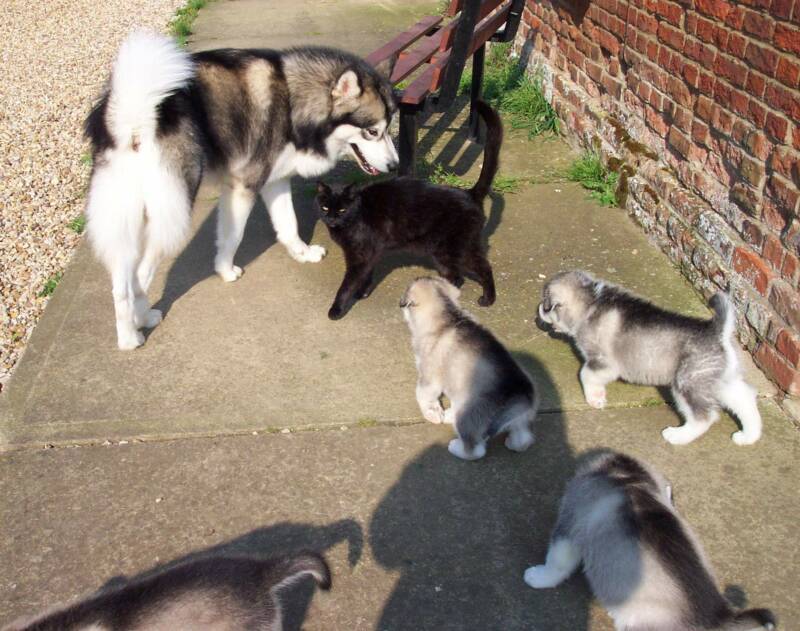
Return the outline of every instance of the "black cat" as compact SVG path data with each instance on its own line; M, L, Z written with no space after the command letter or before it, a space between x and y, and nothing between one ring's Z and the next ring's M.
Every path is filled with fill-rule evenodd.
M322 182L318 183L317 206L332 238L343 250L346 263L346 273L328 314L331 319L341 319L358 299L366 298L371 290L373 268L386 251L408 250L430 255L440 275L459 288L463 284L465 275L473 275L480 283L484 292L477 302L482 306L490 306L495 300L494 280L481 235L485 220L482 203L489 191L499 164L499 153L502 142L502 124L498 114L487 104L479 101L476 108L487 127L484 161L478 182L469 190L440 185L409 177L401 177L358 188L351 184L335 191Z

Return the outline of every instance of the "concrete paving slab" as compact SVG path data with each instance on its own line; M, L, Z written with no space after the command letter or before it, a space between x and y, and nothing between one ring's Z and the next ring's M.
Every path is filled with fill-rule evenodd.
M797 496L799 435L771 401L763 403L766 431L763 440L751 448L738 448L729 441L732 424L721 422L695 444L677 449L660 439L659 430L675 420L667 407L547 414L540 418L537 443L525 454L514 454L494 443L483 461L465 464L446 453L451 428L427 424L400 428L385 427L54 449L8 453L0 457L0 518L5 535L0 542L0 622L95 589L116 576L132 576L186 556L236 550L270 555L308 547L326 551L335 571L332 593L315 595L308 607L309 589L293 592L290 629L323 630L449 630L486 629L558 631L611 631L611 620L592 602L583 578L576 576L559 589L537 592L522 583L523 569L543 559L565 481L572 475L576 453L604 445L646 458L673 481L677 507L695 529L717 571L718 582L743 604L772 607L789 628L800 615L795 586L800 550L791 544L800 515Z

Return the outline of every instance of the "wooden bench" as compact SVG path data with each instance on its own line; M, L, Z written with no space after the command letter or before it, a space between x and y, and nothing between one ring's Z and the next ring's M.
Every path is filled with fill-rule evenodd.
M473 56L470 102L469 135L471 140L478 139L479 119L473 104L481 96L484 65L485 45L487 41L509 42L516 34L525 0L451 0L444 16L452 18L445 26L443 16L427 16L380 48L368 55L366 60L374 65L397 54L398 58L390 80L394 86L422 67L426 66L410 84L398 92L400 120L399 156L400 160L399 171L401 175L414 174L416 165L416 150L419 125L434 111L442 112L451 106L457 95L461 77L468 57Z

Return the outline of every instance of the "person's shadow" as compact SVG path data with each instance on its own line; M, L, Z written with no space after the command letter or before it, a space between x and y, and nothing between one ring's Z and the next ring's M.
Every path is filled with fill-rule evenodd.
M147 577L181 563L212 556L249 555L265 558L287 555L305 550L323 553L341 542L348 542L348 562L352 568L358 563L363 551L363 533L361 525L349 518L323 526L285 522L257 529L231 540L206 549L196 551L153 568L134 576L117 576L108 581L102 589L121 587L130 581ZM310 579L304 579L282 590L279 594L283 621L283 631L300 631L307 614L308 608L315 591L315 583ZM336 573L332 570L334 587L336 583Z
M523 572L531 565L544 562L550 534L566 482L574 473L574 454L569 446L561 413L540 414L535 425L536 442L523 454L511 452L497 439L493 440L484 459L476 462L464 462L449 454L444 444L429 447L409 464L375 510L368 530L374 558L384 568L399 573L398 582L384 606L377 629L381 631L416 630L503 630L582 631L587 629L590 592L580 573L555 590L533 590L523 582ZM530 373L550 400L558 393L547 371L535 357L518 352L514 358Z

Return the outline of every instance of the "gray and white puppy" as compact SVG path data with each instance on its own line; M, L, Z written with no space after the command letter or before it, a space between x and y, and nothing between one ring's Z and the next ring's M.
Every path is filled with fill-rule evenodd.
M281 631L283 626L279 590L294 583L307 575L312 576L320 588L327 590L331 584L330 569L322 556L312 552L301 553L267 560L250 557L214 557L184 563L115 589L106 590L78 603L30 619L17 621L6 627L3 631L201 631Z
M458 303L459 290L442 279L423 277L411 283L400 302L404 316L410 328L418 375L416 395L423 416L432 423L453 423L458 437L450 442L448 449L454 456L469 460L479 459L486 454L486 441L497 433L508 432L505 446L514 451L525 451L534 441L532 428L539 402L537 393L532 380L491 332L476 322ZM451 404L447 410L443 409L440 398L444 394Z
M579 374L586 400L592 407L601 408L606 404L606 385L618 379L637 384L670 385L677 408L685 421L682 426L665 428L661 435L672 444L688 444L706 432L718 418L720 406L737 416L742 428L731 436L736 445L750 445L761 437L762 421L756 403L756 391L744 381L736 352L731 339L735 324L733 310L726 295L720 292L711 298L710 305L714 312L712 320L704 320L669 312L612 284L596 279L581 270L557 274L546 283L538 310L540 319L572 338L585 361Z
M571 575L581 563L593 592L609 612L618 631L694 631L698 630L751 631L776 628L775 618L769 610L756 608L736 613L719 592L710 567L696 538L672 506L670 486L659 475L629 456L610 451L590 456L567 485L544 565L534 566L525 571L524 581L533 588L553 588Z

